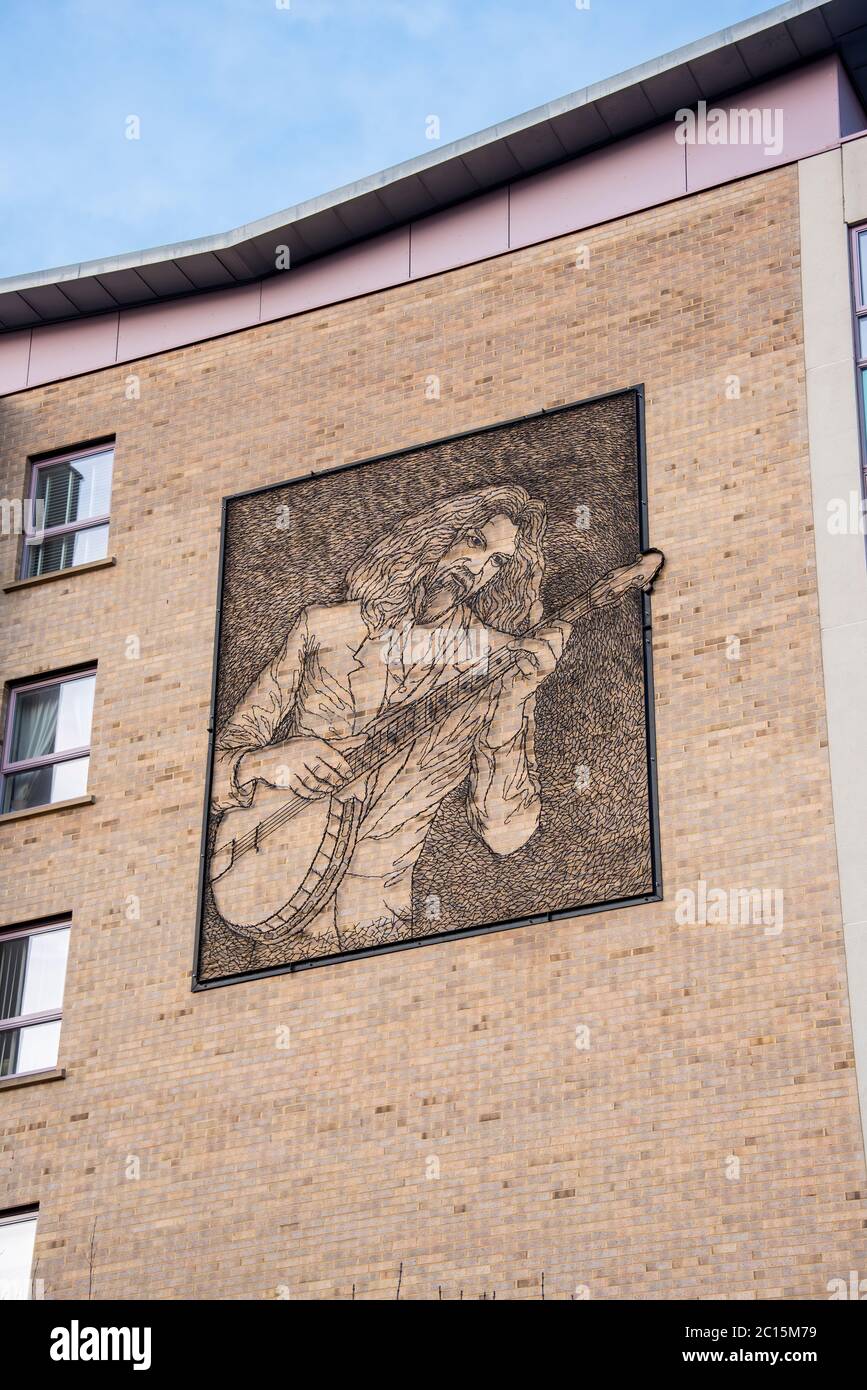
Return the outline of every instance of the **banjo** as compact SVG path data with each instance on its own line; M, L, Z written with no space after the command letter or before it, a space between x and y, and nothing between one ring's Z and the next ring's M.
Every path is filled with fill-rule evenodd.
M332 898L347 868L356 843L368 777L500 677L514 664L515 655L505 646L492 655L482 670L464 671L411 702L381 712L365 729L363 743L353 738L351 748L342 748L339 738L332 743L349 763L350 775L333 793L308 799L258 780L249 806L227 809L219 821L209 868L209 881L215 905L224 921L250 939L277 942L305 927ZM558 620L572 623L596 610L615 604L631 591L649 591L665 557L653 548L638 555L634 562L606 573L583 594L553 617L545 619L520 637L532 636L538 629Z

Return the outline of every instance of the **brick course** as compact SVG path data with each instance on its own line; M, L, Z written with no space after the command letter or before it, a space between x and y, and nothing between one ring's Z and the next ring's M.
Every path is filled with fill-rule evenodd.
M66 1080L0 1093L0 1209L39 1201L36 1273L51 1298L86 1296L92 1268L93 1297L226 1298L392 1296L402 1260L402 1296L529 1297L568 1297L581 1285L595 1298L825 1298L827 1280L867 1269L863 1171L829 785L806 436L796 173L792 166L432 279L7 398L0 403L2 495L20 495L27 455L117 434L110 548L118 565L3 595L2 680L98 660L89 805L3 825L2 923L71 911L74 916L60 1059ZM528 927L192 994L191 985L222 495L640 383L646 384L650 538L668 557L652 606L664 903ZM785 930L676 924L675 893L702 878L715 887L779 887L785 894ZM14 578L13 542L0 548L5 582ZM428 375L440 375L441 399L425 399ZM741 638L740 661L726 659L729 637ZM740 1158L740 1179L725 1177L729 1155ZM590 247L589 269L575 268L578 247ZM580 1024L590 1028L589 1050L575 1047ZM139 378L140 400L124 398L130 376ZM140 638L140 659L125 656L130 635ZM140 920L127 920L130 894L140 901Z

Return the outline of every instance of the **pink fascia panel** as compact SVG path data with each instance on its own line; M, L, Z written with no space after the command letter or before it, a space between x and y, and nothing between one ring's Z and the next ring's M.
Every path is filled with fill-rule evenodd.
M509 196L506 188L477 196L459 206L434 214L412 224L410 265L411 277L415 279L480 261L506 252L509 248Z
M265 322L370 293L405 282L409 275L409 228L403 227L331 254L320 260L288 269L262 282L261 321Z
M840 134L838 60L832 55L796 72L750 88L724 101L708 103L704 118L695 126L694 139L685 144L688 188L690 193L794 161L838 143ZM719 133L728 138L725 143L707 143L707 137L716 134L715 110L727 113L725 121L719 121ZM732 111L758 113L754 116L731 119Z
M25 329L0 335L0 396L27 389L27 373L31 342L31 329Z
M684 150L676 143L673 125L668 123L511 185L510 244L512 248L530 245L609 221L638 210L682 196L686 192Z
M119 331L117 361L128 361L164 351L175 347L213 338L252 326L258 321L260 285L252 285L215 291L187 299L121 311Z
M100 369L115 364L118 327L118 313L111 312L89 319L32 328L32 344L28 382L30 387Z

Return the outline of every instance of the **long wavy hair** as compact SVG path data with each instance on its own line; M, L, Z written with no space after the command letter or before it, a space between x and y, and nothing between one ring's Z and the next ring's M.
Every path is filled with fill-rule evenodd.
M372 633L397 625L413 614L415 596L435 572L443 556L466 533L481 527L497 515L507 516L519 530L515 551L484 586L465 601L482 623L515 635L527 629L530 611L538 601L544 565L542 548L547 519L545 503L532 499L520 485L491 486L448 499L402 521L373 544L346 573L347 599L360 601L363 616Z

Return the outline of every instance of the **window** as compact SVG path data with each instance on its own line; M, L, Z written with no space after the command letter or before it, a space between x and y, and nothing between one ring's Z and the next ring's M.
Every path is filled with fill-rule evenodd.
M25 1301L31 1299L31 1275L38 1213L34 1208L26 1211L0 1215L0 1300L9 1300Z
M867 496L867 227L853 228L852 241L855 317L855 343L858 383L862 464L862 486Z
M65 454L32 465L29 499L29 536L25 539L21 578L30 578L105 558L107 554L113 459L113 447L104 447Z
M11 689L6 732L2 754L2 797L0 809L4 813L45 805L83 795L87 788L91 724L96 673L90 671L56 679L18 685Z
M15 929L0 934L0 1077L18 1076L53 1069L57 1062L70 927L68 921L57 924Z

